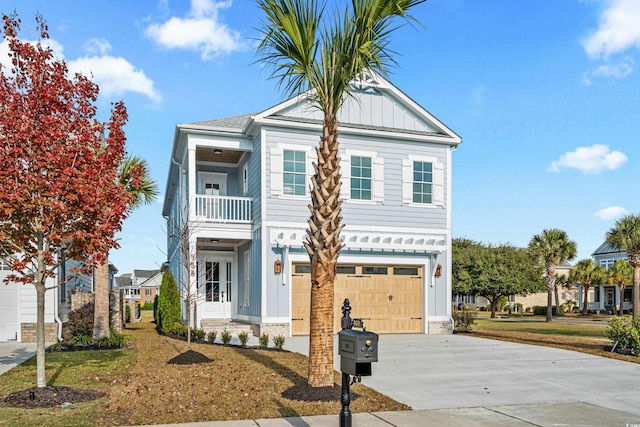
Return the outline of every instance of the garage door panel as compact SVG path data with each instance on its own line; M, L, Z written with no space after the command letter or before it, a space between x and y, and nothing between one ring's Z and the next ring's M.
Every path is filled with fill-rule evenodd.
M352 308L351 317L364 319L364 323L368 330L381 333L418 333L422 332L422 280L420 267L409 267L419 274L394 274L394 268L390 266L386 267L387 274L363 274L362 266L356 266L357 274L337 274L335 283L334 316L334 328L337 333L341 327L341 308L345 298L349 300ZM293 335L309 334L310 274L300 274L293 277L292 301L292 325ZM369 268L367 271L384 272L385 266Z

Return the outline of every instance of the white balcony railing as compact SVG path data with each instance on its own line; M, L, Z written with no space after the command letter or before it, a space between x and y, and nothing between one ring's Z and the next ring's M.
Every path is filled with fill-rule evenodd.
M245 197L223 196L195 195L195 214L198 218L213 222L236 223L250 223L252 219L251 210L251 198Z

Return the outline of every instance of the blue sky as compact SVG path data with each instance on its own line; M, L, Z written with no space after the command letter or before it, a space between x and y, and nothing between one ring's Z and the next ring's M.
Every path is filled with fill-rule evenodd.
M392 70L391 81L461 136L464 141L453 155L453 236L526 246L531 236L547 228L562 228L578 244L578 259L588 257L602 242L606 231L625 213L639 213L640 71L640 3L636 0L431 0L415 9L415 15L425 27L405 26L396 33L391 47L398 52L399 67ZM107 118L111 102L123 99L130 114L126 129L128 152L145 156L162 191L165 186L175 124L261 111L284 99L267 72L255 63L254 46L261 17L254 1L172 0L2 0L0 12L18 12L22 20L21 38L36 38L34 15L38 11L48 21L52 45L58 56L66 58L70 69L90 73L102 89L98 104L101 116ZM165 258L165 222L161 215L162 195L156 204L132 212L120 234L121 249L112 251L110 259L123 274L139 269L157 268ZM0 45L1 61L6 49Z

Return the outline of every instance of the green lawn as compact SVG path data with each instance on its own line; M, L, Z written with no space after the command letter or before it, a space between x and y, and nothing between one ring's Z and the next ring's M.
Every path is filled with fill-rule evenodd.
M569 323L557 321L547 322L525 318L519 319L478 319L474 327L474 331L499 331L520 332L549 335L595 338L604 338L603 334L606 328L606 324L602 324L596 323L587 325L578 323Z

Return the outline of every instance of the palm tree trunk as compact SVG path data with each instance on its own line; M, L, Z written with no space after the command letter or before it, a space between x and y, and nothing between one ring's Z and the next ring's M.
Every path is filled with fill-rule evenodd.
M109 337L109 291L108 287L109 271L109 263L107 258L104 263L100 264L95 271L94 307L94 321L93 340L96 341L104 337Z
M326 112L323 128L323 133L317 153L318 163L314 165L315 172L311 180L312 185L311 194L312 203L309 207L311 216L308 222L307 239L304 244L310 258L312 270L311 275L311 297L309 367L308 383L313 387L334 386L333 365L334 289L337 262L342 243L340 236L341 225L340 176L340 160L338 156L338 143L337 120Z
M583 285L583 294L584 292L583 299L583 303L582 314L585 315L587 314L588 306L588 296L589 286L585 285Z
M633 306L632 310L633 316L635 319L638 315L640 307L640 264L634 262L633 267Z
M556 312L556 316L560 316L560 312L559 295L558 286L556 285L554 285L554 293Z
M552 320L552 306L553 302L552 289L547 288L547 301L546 322L551 322Z

